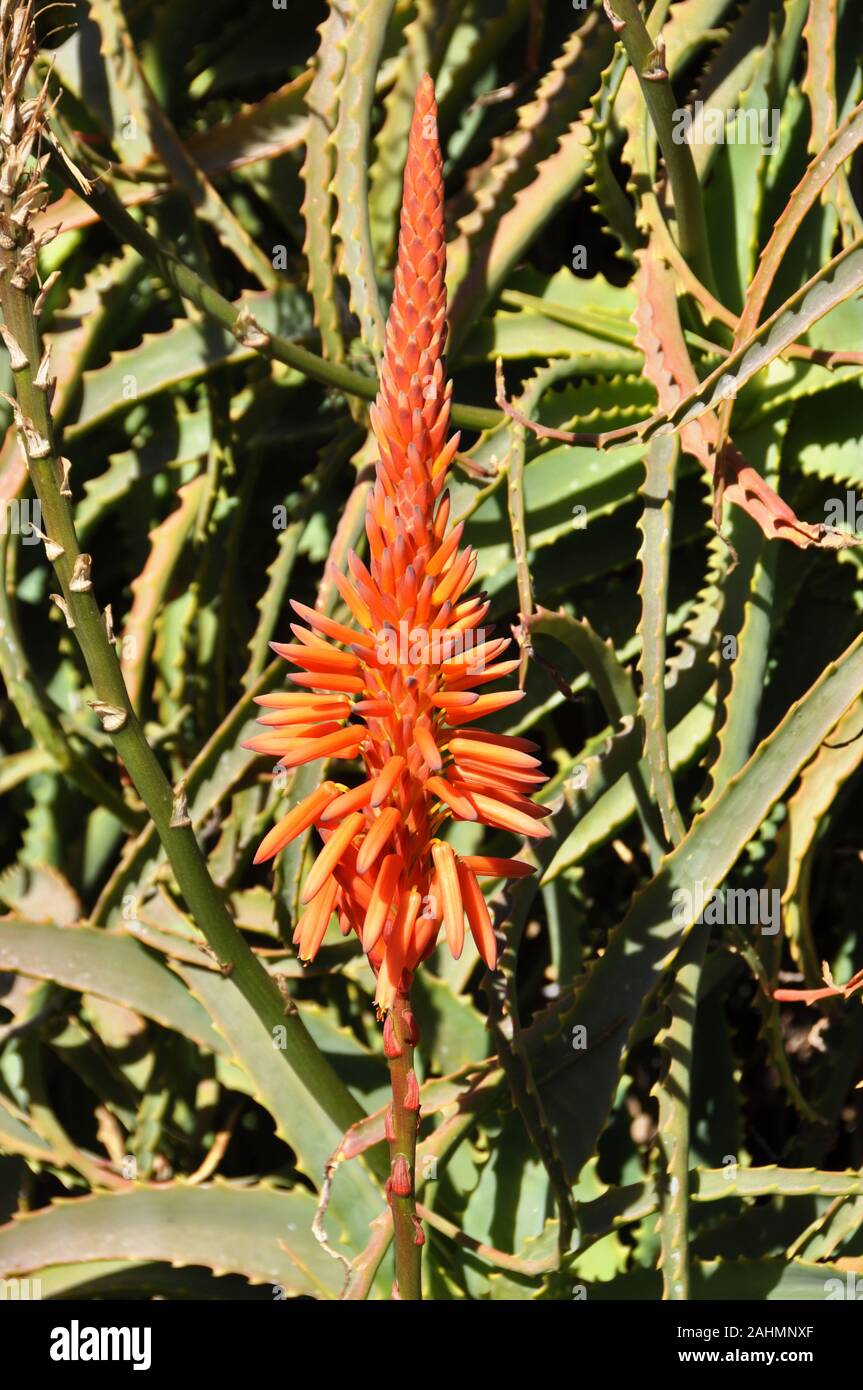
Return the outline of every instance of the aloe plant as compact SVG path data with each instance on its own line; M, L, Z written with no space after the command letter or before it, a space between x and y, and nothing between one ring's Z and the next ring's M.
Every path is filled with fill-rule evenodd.
M232 19L190 4L93 3L74 23L22 0L0 3L0 303L3 383L0 787L5 795L0 876L0 1195L0 1280L32 1275L47 1297L405 1299L820 1299L863 1255L860 1109L863 961L854 905L861 885L861 353L860 16L851 2L691 0L548 6L523 0L346 0L313 17L262 5ZM437 654L412 649L401 620L447 635ZM483 625L473 662L454 640Z

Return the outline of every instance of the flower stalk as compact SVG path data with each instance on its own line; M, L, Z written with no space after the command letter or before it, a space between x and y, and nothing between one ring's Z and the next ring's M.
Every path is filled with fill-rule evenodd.
M388 1180L388 1199L392 1210L396 1275L394 1296L404 1300L420 1300L422 1296L421 1283L421 1254L425 1239L416 1208L416 1149L420 1115L418 1083L413 1067L414 1046L418 1038L408 995L399 994L388 1017L385 1043L391 1079L392 1099L387 1121L391 1161L390 1176Z

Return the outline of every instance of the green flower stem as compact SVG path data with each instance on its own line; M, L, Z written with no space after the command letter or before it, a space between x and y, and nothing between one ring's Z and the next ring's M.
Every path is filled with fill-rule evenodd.
M0 310L27 364L13 371L31 478L41 505L43 526L50 542L63 548L53 561L63 599L94 688L97 712L153 821L187 905L218 961L249 1003L272 1038L276 1028L285 1028L286 1047L273 1052L293 1068L334 1124L343 1131L363 1117L364 1111L321 1053L296 1012L236 928L211 878L181 798L176 797L134 714L115 649L106 630L88 577L90 557L81 557L70 503L61 490L62 466L57 456L47 392L34 379L43 354L29 292L11 284L14 262L0 270ZM372 1151L369 1156L372 1167L382 1176L387 1172L384 1154Z
M679 109L668 75L653 78L644 76L651 70L655 57L655 42L648 31L636 0L612 0L613 8L622 25L619 34L636 75L658 139L670 181L675 209L680 250L692 270L712 293L716 290L709 249L702 193L690 148L686 142L678 143L673 138L674 113Z
M277 334L265 334L257 342L250 336L243 339L236 306L159 243L128 212L110 186L105 181L94 181L90 192L72 182L67 168L58 157L54 169L113 231L121 241L133 247L179 294L250 346L318 382L369 401L375 400L378 388L377 377L360 374L339 363L328 361L300 345ZM452 410L452 420L455 427L478 431L499 427L504 418L499 412L483 408L455 404Z

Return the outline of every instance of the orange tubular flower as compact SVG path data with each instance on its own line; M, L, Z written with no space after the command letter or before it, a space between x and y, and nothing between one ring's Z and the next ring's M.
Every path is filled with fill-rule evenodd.
M487 693L485 683L510 673L517 663L497 661L509 640L491 640L481 626L489 608L483 597L464 597L477 563L473 549L459 549L462 526L449 527L450 501L444 486L459 436L447 440L452 385L445 379L446 300L442 170L433 82L425 75L417 92L405 172L398 259L377 400L370 415L380 455L367 507L368 565L351 552L348 577L333 571L333 578L357 626L345 626L297 602L292 605L302 623L291 626L296 642L273 648L303 670L291 679L306 691L263 696L265 733L246 744L292 768L320 757L363 758L366 778L353 788L327 781L270 830L255 859L267 861L313 824L325 843L302 894L305 907L294 936L303 960L314 957L334 911L344 931L355 930L377 976L376 1005L383 1014L409 989L412 972L434 947L443 924L453 955L461 953L465 918L487 967L496 965L496 941L477 876L521 876L529 867L511 859L457 856L437 835L447 818L470 820L530 837L549 834L529 794L546 779L528 741L477 729L473 722L520 699L520 692Z

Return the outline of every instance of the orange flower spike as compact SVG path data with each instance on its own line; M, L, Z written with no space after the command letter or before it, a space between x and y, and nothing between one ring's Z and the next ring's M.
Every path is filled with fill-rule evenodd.
M325 843L303 889L303 912L296 935L302 959L312 959L332 918L357 933L377 978L376 1003L381 1013L403 1007L413 973L444 932L453 955L461 953L467 922L483 961L493 969L497 951L491 920L476 876L520 877L532 869L518 860L457 855L440 833L447 819L469 820L529 837L548 835L530 793L545 779L530 741L477 728L476 721L522 699L521 692L484 689L516 669L517 662L499 660L510 644L483 629L488 602L467 592L477 564L474 550L460 547L464 523L453 521L445 482L459 437L448 438L451 388L445 374L446 304L442 165L433 83L426 75L417 92L404 177L398 256L377 400L369 411L379 457L367 508L368 556L348 555L347 574L328 570L349 614L340 622L293 600L300 623L291 625L292 642L272 644L276 652L301 670L290 678L301 691L262 696L264 732L246 745L293 768L318 757L361 758L365 769L354 785L326 783L279 822L260 846L256 863L270 858L312 823Z

